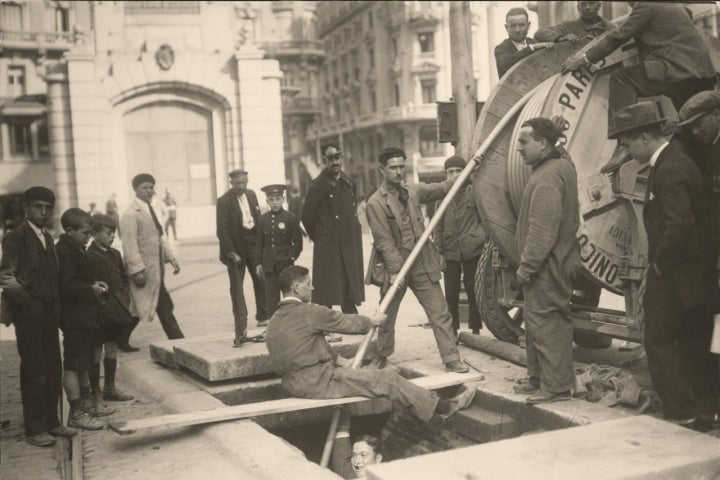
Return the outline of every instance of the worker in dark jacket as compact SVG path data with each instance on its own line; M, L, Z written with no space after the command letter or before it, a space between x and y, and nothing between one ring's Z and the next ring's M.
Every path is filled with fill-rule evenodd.
M499 78L503 77L508 70L515 64L535 51L544 48L554 48L554 42L545 42L535 43L532 38L527 36L530 26L529 17L527 11L522 8L512 8L507 12L505 28L508 34L508 38L495 47L494 52L498 74Z
M325 167L308 189L302 212L302 221L308 234L313 241L313 277L314 283L313 302L325 306L340 305L343 313L357 313L357 306L363 302L365 297L364 286L362 240L361 227L358 218L354 183L342 170L343 153L337 144L330 143L322 146L323 160Z
M687 100L696 93L714 88L716 73L709 52L709 48L701 33L695 26L689 13L681 4L665 2L629 2L632 7L631 13L624 22L605 36L589 50L572 55L563 63L562 72L573 71L597 62L633 38L642 63L617 68L610 76L608 131L613 131L612 118L620 109L637 102L639 97L662 95L669 97L678 111ZM601 170L606 173L617 168L630 158L622 152L617 152Z
M718 278L718 287L720 287L720 93L715 91L706 91L697 94L689 99L681 109L679 113L680 125L688 127L696 139L703 144L709 146L709 151L696 160L704 174L710 203L709 208L711 231L718 258L716 265L716 271ZM720 309L720 305L716 305L716 312Z
M282 271L279 278L279 283L283 293L283 299L269 324L266 335L267 347L275 372L282 377L282 387L292 395L303 398L324 398L328 399L358 396L370 398L381 397L390 399L398 406L408 409L421 420L428 423L435 413L446 419L459 410L468 407L474 398L475 388L468 388L450 400L444 399L412 383L390 369L356 369L339 367L323 333L363 334L385 321L386 315L377 312L371 317L354 314L345 314L310 302L313 287L308 270L300 266L291 266Z
M644 343L653 385L661 401L665 418L694 429L705 430L718 427L718 396L720 389L718 378L718 357L709 352L714 320L710 308L717 295L715 272L717 256L711 241L706 183L700 170L676 142L669 142L662 132L663 122L654 102L642 102L627 107L616 114L614 121L617 130L610 133L637 161L650 167L646 204L642 213L648 238L648 267L646 289L643 303L645 316Z
M262 191L266 193L268 204L271 210L261 215L258 225L255 254L257 267L257 275L265 278L265 299L267 312L270 318L275 311L280 300L280 290L278 284L278 274L286 267L292 265L299 256L303 248L302 237L299 219L293 214L283 209L284 193L286 186L281 184L275 184L262 187Z
M577 7L580 17L575 20L569 20L553 26L538 29L534 36L536 42L556 42L566 41L575 42L582 39L591 39L597 37L603 33L614 28L614 24L601 17L598 13L602 5L601 1L577 1Z
M518 149L525 163L533 168L525 187L517 223L517 245L520 256L519 266L516 272L517 282L521 286L525 300L523 313L525 321L528 380L514 387L516 393L531 394L526 401L532 404L569 400L575 382L572 345L573 327L569 317L569 304L573 289L571 279L580 264L579 252L576 236L579 225L579 206L576 171L572 161L555 148L559 133L550 119L534 118L522 123L518 143Z
M467 295L469 311L468 324L474 334L478 334L482 324L475 296L475 271L487 236L484 230L472 191L472 184L458 192L436 227L433 238L438 249L445 261L444 283L446 300L453 320L453 329L456 334L460 327L459 318L459 299L461 274ZM466 166L465 160L458 156L450 156L443 165L448 179L455 180Z

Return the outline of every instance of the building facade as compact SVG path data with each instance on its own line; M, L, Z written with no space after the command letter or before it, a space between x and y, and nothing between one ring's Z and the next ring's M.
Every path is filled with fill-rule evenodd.
M320 67L319 84L320 115L309 130L308 140L318 145L330 141L339 142L345 154L345 168L357 184L360 196L368 197L380 182L377 160L378 153L385 147L396 146L404 149L408 155L406 171L409 180L437 178L441 173L443 160L454 152L451 145L437 143L437 101L448 101L452 95L450 59L449 1L320 1L317 7L317 33L324 46L327 57ZM492 50L505 35L495 25L505 9L501 2L471 2L473 62L478 101L486 98L497 79Z
M159 197L169 188L178 203L178 229L182 237L208 235L214 232L214 202L228 187L227 172L240 166L251 172L251 187L285 181L280 85L282 74L277 60L266 58L262 45L262 29L272 30L273 21L262 18L266 2L134 1L59 2L45 1L23 1L0 3L0 45L2 49L0 93L4 98L0 121L3 140L0 162L1 195L18 194L31 185L45 185L56 190L59 212L71 206L86 208L92 201L102 207L111 193L116 193L121 212L133 198L130 179L143 170L156 176Z

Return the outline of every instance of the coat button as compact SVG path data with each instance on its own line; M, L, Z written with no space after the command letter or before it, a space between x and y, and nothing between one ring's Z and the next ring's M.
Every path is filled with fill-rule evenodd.
M337 215L335 215L335 218L337 219L340 217Z

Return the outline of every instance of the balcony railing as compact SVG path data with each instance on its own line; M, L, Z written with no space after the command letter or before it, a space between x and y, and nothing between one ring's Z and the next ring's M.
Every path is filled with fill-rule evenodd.
M272 57L302 55L312 55L324 59L326 55L323 42L316 40L291 40L293 41L267 42L263 45L268 55Z
M283 104L282 110L284 114L305 114L312 115L319 114L321 110L321 105L319 99L304 97L293 97Z
M0 30L0 48L33 49L48 49L65 50L70 48L73 44L73 34L70 32L48 32L26 31Z

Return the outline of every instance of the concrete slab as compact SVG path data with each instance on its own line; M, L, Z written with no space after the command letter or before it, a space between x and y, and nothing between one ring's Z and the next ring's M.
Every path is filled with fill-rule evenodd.
M720 440L651 417L637 416L629 418L543 433L381 464L368 467L368 480L434 480L440 478L445 480L474 478L493 479L526 478L556 480L581 478L585 480L646 479L715 479L720 473Z
M175 368L179 365L176 364L174 353L174 348L177 346L201 342L205 342L210 340L219 341L226 340L227 344L227 336L214 336L194 337L171 340L163 340L151 343L149 346L149 351L151 359L156 362L169 367ZM229 343L233 342L231 339Z
M457 413L453 416L454 428L456 432L480 443L484 443L499 440L516 437L520 434L520 427L517 420L512 416L499 412L491 411L477 406L473 406Z
M247 343L239 348L233 348L225 338L221 340L209 340L180 343L173 345L173 356L175 364L184 367L203 378L211 382L251 377L273 373L272 364L265 343ZM332 349L340 355L346 357L352 357L358 349L364 336L343 335L343 341L331 344ZM371 343L370 349L374 348Z

